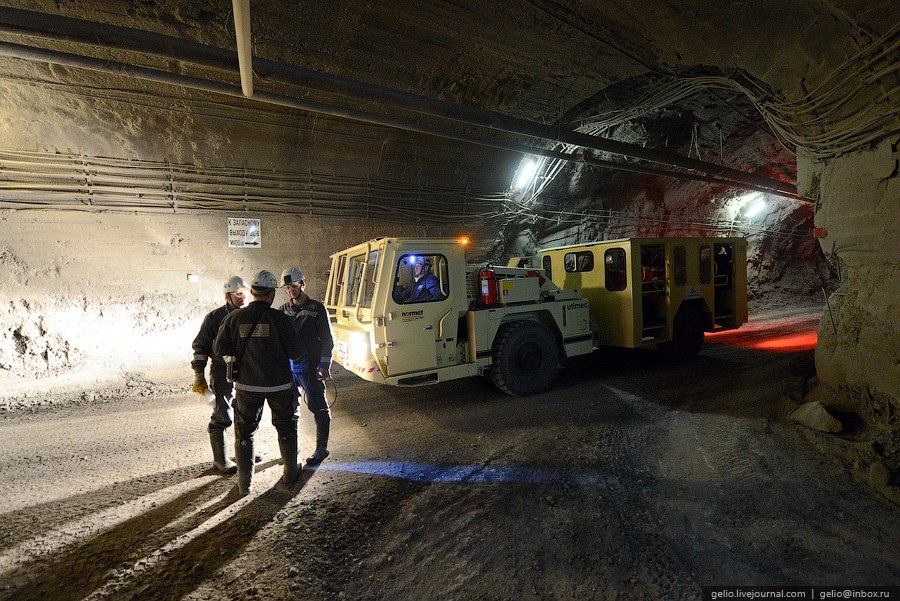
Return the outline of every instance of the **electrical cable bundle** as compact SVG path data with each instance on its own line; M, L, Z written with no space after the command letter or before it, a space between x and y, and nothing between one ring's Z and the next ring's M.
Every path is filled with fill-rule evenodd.
M765 85L744 73L738 72L735 78L721 76L667 77L626 108L582 120L578 131L592 135L601 135L609 128L629 122L707 90L724 90L741 93L748 98L781 142L801 148L811 158L826 158L840 156L900 132L900 106L896 73L899 69L900 28L899 24L846 60L823 79L816 87L795 100L781 98Z
M137 160L90 157L80 155L0 150L0 207L99 211L176 212L190 210L249 211L368 219L373 221L450 223L479 222L496 214L506 197L505 192L491 192L322 174L281 172L235 167L212 167Z

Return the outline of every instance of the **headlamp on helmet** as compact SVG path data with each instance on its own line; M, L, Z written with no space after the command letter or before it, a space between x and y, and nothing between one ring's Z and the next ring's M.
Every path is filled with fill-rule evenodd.
M292 284L297 284L302 283L305 279L303 272L297 267L291 267L284 270L281 275L281 281L283 286L288 286Z

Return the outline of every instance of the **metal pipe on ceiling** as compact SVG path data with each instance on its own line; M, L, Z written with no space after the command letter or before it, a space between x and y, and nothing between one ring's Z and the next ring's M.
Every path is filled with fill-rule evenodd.
M252 64L260 76L358 100L387 104L397 108L548 141L565 143L698 172L737 184L744 184L789 197L798 197L795 185L683 156L533 122L490 111L474 108L317 72L297 66L256 58ZM235 52L140 30L110 25L100 25L82 20L0 7L0 30L81 42L141 52L210 67L233 73Z
M250 0L232 0L233 11L238 59L242 91L245 97L253 97L253 73L250 25Z

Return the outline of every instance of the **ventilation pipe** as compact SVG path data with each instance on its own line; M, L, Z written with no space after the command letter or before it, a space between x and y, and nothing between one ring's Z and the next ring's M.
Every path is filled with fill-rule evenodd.
M253 96L253 75L250 24L250 0L232 0L239 68L242 92L248 98Z

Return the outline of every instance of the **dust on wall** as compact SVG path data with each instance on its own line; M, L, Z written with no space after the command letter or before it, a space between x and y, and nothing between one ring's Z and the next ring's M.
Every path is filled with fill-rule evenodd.
M900 246L900 230L896 213L899 202L897 139L883 141L877 147L820 163L804 160L801 165L801 184L820 194L820 202L816 216L816 225L827 228L827 237L819 240L824 252L840 271L840 286L829 299L825 316L820 323L815 365L821 382L831 389L834 402L863 416L869 423L896 428L900 419L897 394L900 389L900 310L897 303L897 250Z
M322 298L332 253L378 235L441 236L440 230L418 226L373 225L369 223L267 215L261 217L262 248L228 248L227 214L128 215L10 210L0 212L0 225L5 233L0 249L0 279L4 284L4 299L0 306L0 404L126 383L134 379L170 379L190 376L191 343L205 314L224 302L221 284L234 273L249 279L262 268L275 272L296 264L305 271L311 296ZM279 290L275 303L283 303L287 296ZM196 275L197 281L188 280L188 274Z

